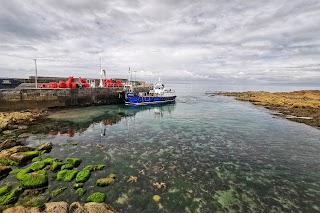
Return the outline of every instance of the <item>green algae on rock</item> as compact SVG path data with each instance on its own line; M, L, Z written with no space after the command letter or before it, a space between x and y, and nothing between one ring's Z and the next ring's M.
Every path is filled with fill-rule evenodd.
M105 201L106 195L104 193L98 192L96 192L92 194L86 199L86 202L91 202L102 203Z
M37 162L42 160L41 156L39 156L34 158L33 157L32 162Z
M5 186L1 188L0 189L0 206L11 204L14 204L18 199L21 192L21 189L18 188L14 189L13 190L11 186Z
M44 168L45 166L46 168L47 163L46 163L42 161L38 162L36 162L29 166L29 168L33 170L34 171L40 170Z
M74 167L78 167L80 165L81 161L81 159L79 158L67 158L65 161L65 163L69 163L73 165Z
M76 177L76 183L82 183L86 182L89 178L91 174L92 173L88 170L81 170L83 171L79 171Z
M110 173L106 178L102 178L97 180L96 182L97 186L107 186L111 184L115 181L116 177L117 176L113 173Z
M66 169L70 170L74 168L73 164L68 163L64 164L61 168L61 170L65 170Z
M84 195L86 193L86 189L82 188L79 188L74 192L80 196Z
M48 178L47 171L45 170L41 170L32 172L32 170L30 169L26 169L21 171L16 176L20 183L20 185L21 187L29 189L30 188L38 188L43 187L48 185Z
M18 166L18 163L15 161L5 158L0 158L0 164L7 166Z
M52 162L50 170L51 169L52 171L56 171L60 170L63 165L65 165L65 163L57 161L53 161L55 162Z
M74 179L78 172L77 170L62 170L58 172L57 175L57 180L62 181L60 180L64 181L69 182L73 180Z
M51 192L51 198L55 197L60 194L65 190L68 188L66 187L62 187L60 188L59 188Z

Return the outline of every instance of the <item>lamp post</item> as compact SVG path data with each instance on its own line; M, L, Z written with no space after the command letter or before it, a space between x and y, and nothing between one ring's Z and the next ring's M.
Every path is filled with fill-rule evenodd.
M35 63L35 84L36 88L38 88L37 77L37 59L34 59Z
M134 71L135 75L134 87L135 85L136 87L136 72L138 71Z

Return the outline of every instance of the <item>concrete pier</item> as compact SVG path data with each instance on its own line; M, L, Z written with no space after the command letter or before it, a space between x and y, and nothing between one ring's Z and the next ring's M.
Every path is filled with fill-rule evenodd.
M123 103L123 99L119 96L119 88L93 88L57 89L33 89L6 89L0 90L0 111L13 111L30 109L35 108L65 107L78 106L86 106L98 104L119 104Z

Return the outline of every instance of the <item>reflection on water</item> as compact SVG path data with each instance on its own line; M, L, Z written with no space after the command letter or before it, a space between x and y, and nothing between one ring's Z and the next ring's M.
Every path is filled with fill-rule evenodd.
M109 106L81 108L77 112L65 111L63 116L52 116L45 121L50 125L39 130L34 127L33 131L42 131L47 134L36 134L26 141L31 145L37 145L49 141L55 145L51 153L46 155L62 159L69 157L80 157L83 161L80 167L89 164L106 163L104 171L94 172L84 187L88 191L83 197L75 196L73 188L52 199L52 201L65 200L69 202L76 201L85 201L86 196L96 191L104 192L107 196L106 201L121 212L292 212L315 212L320 210L320 181L319 130L308 126L273 117L266 109L243 102L236 101L231 97L187 96L178 96L177 103L157 106L130 107L120 106ZM110 172L117 173L116 183L105 188L95 186L95 181L99 178L106 177ZM65 186L70 188L72 184L59 182L51 179L48 191ZM137 176L137 182L128 182L129 176ZM155 194L161 196L160 202L156 202L152 199ZM71 136L60 133L72 129ZM56 135L48 134L53 131L60 132ZM78 142L76 146L71 145L74 141Z

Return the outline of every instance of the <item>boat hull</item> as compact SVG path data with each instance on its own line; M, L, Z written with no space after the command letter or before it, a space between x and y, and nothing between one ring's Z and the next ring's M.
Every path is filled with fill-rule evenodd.
M170 103L175 102L176 96L141 96L134 94L127 93L126 96L125 101L125 105L147 105L165 103Z

